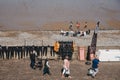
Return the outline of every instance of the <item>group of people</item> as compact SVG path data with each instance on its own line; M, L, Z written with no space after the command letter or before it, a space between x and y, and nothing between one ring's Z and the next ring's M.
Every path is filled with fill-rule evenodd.
M82 31L84 30L80 30L80 24L77 20L75 27L76 25L76 29L78 30L73 30L73 26L74 26L72 21L71 20L69 27L69 31L67 31L61 30L60 33L61 35L68 36L76 37L77 36L78 37L85 36L90 34L90 29L87 29L86 31L87 26L87 22L85 22L84 29L86 30Z
M64 60L63 67L61 70L61 77L64 78L65 77L72 78L70 75L70 66L69 57L67 55ZM43 72L43 76L46 74L51 75L49 62L47 58L46 57L44 64Z
M70 74L70 63L69 58L67 55L63 61L63 66L61 70L61 76L62 78L69 77L67 78L72 78ZM92 65L90 69L88 69L89 71L88 70L88 75L92 77L93 79L95 77L99 70L98 68L99 66L99 62L100 62L97 56L96 55L92 61ZM49 61L46 57L44 64L43 72L43 76L47 74L50 75L51 75L50 68ZM34 56L35 56L35 55L34 54ZM34 61L33 62L34 64ZM92 71L91 72L91 70L92 70Z
M76 37L80 37L85 36L90 34L90 29L86 30L88 31L65 31L61 30L60 33L60 35L67 36Z
M80 27L80 22L77 21L75 25L78 31L79 31ZM71 21L69 26L69 30L73 31L73 22ZM84 28L87 28L87 22L85 22Z
M43 66L42 60L42 58L40 62L38 61L37 63L36 59L37 57L36 52L32 51L34 52L31 52L30 57L30 62L31 60L30 65L30 66L32 69L36 69L37 67L41 70L44 65L43 72L43 76L47 74L50 75L51 75L49 62L47 58L45 59L44 64ZM62 79L63 77L67 77L71 78L70 73L70 65L69 58L67 55L64 60L63 68L61 69L61 73Z

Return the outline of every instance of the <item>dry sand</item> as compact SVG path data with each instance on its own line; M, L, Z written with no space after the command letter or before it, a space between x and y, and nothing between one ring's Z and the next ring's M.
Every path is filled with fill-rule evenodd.
M63 61L59 60L61 61L55 61L53 60L49 61L51 67L50 70L52 74L51 76L48 75L42 76L43 71L38 69L34 70L30 68L29 63L30 65L30 60L28 59L25 59L21 60L0 60L0 80L119 80L120 78L120 73L119 75L120 69L120 62L101 62L99 68L99 72L95 78L94 79L89 76L87 76L87 71L89 67L90 69L91 65L85 65L85 62L84 61L80 62L82 61L76 61L78 60L71 61L71 65L70 66L72 79L65 78L61 78L61 76L60 72L62 67Z

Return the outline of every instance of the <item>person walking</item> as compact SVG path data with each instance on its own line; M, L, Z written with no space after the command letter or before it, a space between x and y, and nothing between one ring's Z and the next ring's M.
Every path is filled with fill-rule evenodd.
M49 62L47 58L46 58L44 63L43 76L46 74L51 75L50 70L49 71L50 67Z
M92 78L94 78L99 71L98 66L99 68L99 62L100 62L98 58L99 57L95 55L94 59L92 61L92 68L94 71L92 75Z
M62 75L62 78L66 77L71 78L72 78L70 75L70 63L67 55L64 60L64 62L63 67L61 71Z

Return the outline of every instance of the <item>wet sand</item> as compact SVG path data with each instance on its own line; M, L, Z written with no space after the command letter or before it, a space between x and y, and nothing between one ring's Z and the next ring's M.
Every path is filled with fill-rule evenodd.
M86 20L88 23L88 27L92 29L94 29L95 26L97 21L100 20L100 28L103 29L113 29L120 30L120 1L118 0L105 0L107 1L102 0L98 1L94 0L62 0L58 1L54 0L25 0L27 1L21 0L10 0L12 1L6 0L1 0L0 3L0 30L58 30L62 29L64 30L68 30L70 20L71 21L73 21L75 25L76 21L79 21L81 25L81 27L83 27Z

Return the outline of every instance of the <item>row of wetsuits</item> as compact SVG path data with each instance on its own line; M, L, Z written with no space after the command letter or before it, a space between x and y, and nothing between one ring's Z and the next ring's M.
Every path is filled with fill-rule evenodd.
M31 51L35 50L37 54L37 56L47 56L49 50L51 56L55 56L54 46L0 46L0 58L5 59L9 59L16 58L21 59L27 57L29 57Z

